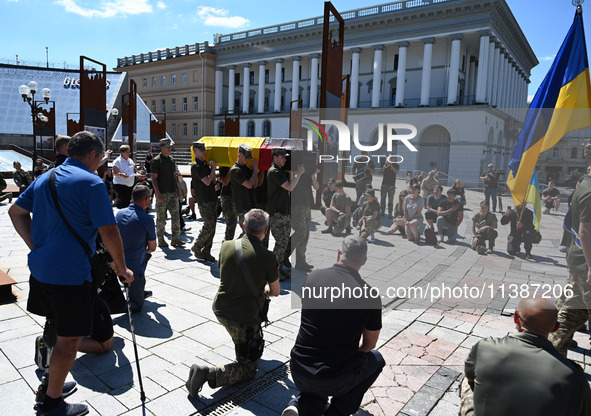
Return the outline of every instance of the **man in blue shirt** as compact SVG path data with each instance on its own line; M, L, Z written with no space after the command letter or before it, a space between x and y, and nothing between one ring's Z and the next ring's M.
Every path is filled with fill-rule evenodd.
M145 270L150 254L156 250L156 239L155 224L153 218L144 211L150 204L151 191L146 185L136 185L132 192L132 203L126 208L118 212L116 216L117 223L123 243L126 264L134 272L134 280L129 289L131 308L132 312L137 312L141 310L145 298L149 296L152 292L145 292Z
M90 334L92 323L92 300L91 268L88 256L78 241L66 226L57 211L52 198L48 175L42 175L25 190L9 210L9 215L16 230L31 250L27 260L31 272L29 297L27 307L29 312L46 317L52 321L58 336L49 363L50 376L45 399L38 411L37 415L83 415L88 413L87 405L69 404L63 401L62 390L65 379L73 364L82 337ZM133 273L126 267L121 239L117 228L106 188L100 178L93 173L99 166L104 153L102 141L92 133L82 131L73 136L68 145L69 158L55 170L56 188L60 207L73 228L90 247L90 256L94 255L97 232L100 232L103 243L113 257L117 273L124 283L130 284L133 280Z

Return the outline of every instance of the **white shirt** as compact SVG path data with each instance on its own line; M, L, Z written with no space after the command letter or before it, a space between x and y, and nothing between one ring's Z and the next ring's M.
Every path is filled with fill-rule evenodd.
M128 158L126 161L121 155L114 160L113 166L116 166L119 170L120 173L124 173L128 175L127 179L119 176L114 175L113 182L115 184L124 185L129 187L133 187L135 181L135 177L130 175L132 175L135 173L135 165L132 159Z

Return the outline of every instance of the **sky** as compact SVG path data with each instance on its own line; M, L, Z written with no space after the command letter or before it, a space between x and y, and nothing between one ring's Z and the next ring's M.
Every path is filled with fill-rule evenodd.
M115 67L117 58L204 41L212 43L215 33L226 34L323 15L323 0L280 1L256 0L67 0L0 0L0 62L16 64L16 54L22 65L45 65L47 46L49 62L61 66L66 63L74 67L78 64L79 56L83 55L106 64L108 70ZM540 62L532 71L529 94L534 94L545 76L574 18L575 9L570 0L506 0ZM341 12L386 3L379 0L332 0L333 5ZM583 5L586 34L591 32L591 0Z

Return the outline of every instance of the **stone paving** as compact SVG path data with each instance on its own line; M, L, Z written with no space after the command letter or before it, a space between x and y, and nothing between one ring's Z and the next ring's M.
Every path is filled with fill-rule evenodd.
M459 402L457 390L463 370L463 363L472 345L483 337L504 335L514 330L511 314L518 300L500 296L496 290L500 284L525 283L562 284L567 276L564 254L558 252L563 214L544 216L542 223L543 242L533 248L534 260L508 256L504 250L509 226L499 226L496 253L482 256L470 249L471 219L483 194L467 191L468 203L460 239L453 245L445 243L435 246L417 245L386 233L392 221L382 217L384 226L376 233L376 243L370 246L368 263L361 269L362 276L383 294L390 288L476 287L488 289L482 299L436 299L432 302L419 299L411 294L408 298L384 298L383 325L378 346L388 365L367 394L357 415L391 416L396 415L456 415ZM142 406L129 323L126 315L114 315L115 343L112 351L103 355L79 354L70 376L80 387L70 400L89 404L92 414L111 415L278 415L297 391L290 377L288 360L299 326L298 294L305 276L295 273L291 281L281 282L281 296L272 300L270 314L273 323L265 329L266 348L255 380L232 387L213 390L205 385L199 399L191 399L183 386L193 363L221 364L234 359L234 349L230 338L217 321L210 307L218 286L219 272L218 267L194 261L189 248L200 228L200 220L186 222L192 229L181 237L188 243L184 249L158 249L148 264L146 288L154 293L134 320L143 384L147 399ZM34 340L42 331L43 319L25 312L28 289L27 248L13 229L7 214L8 203L1 203L0 211L0 269L17 281L18 303L0 305L0 400L0 415L32 414L33 394L42 375L33 362ZM320 211L313 211L312 231L307 260L317 268L329 267L335 261L339 239L319 232L324 226ZM588 334L578 332L575 337L582 348L569 351L569 357L579 362L591 374ZM224 223L219 221L212 254L216 255L223 237Z

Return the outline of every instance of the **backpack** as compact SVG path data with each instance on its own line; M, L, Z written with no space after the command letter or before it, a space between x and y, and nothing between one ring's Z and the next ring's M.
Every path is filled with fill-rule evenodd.
M424 232L425 238L425 244L430 245L436 245L437 243L437 237L432 227L427 227Z

